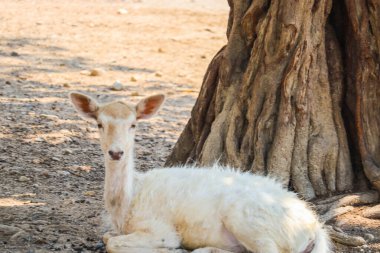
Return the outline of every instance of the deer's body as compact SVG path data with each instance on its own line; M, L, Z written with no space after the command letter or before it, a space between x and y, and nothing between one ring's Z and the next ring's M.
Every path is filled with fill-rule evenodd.
M138 173L134 170L133 159L133 150L134 122L138 119L147 117L156 112L163 99L156 96L144 100L135 107L119 102L103 105L99 105L91 99L81 94L72 94L71 98L78 111L83 115L96 119L101 126L101 144L105 154L106 172L104 196L106 208L111 217L115 230L119 235L108 239L107 248L113 252L163 252L156 250L183 247L194 249L206 247L212 247L231 252L242 252L246 249L255 253L330 253L328 236L317 219L316 215L310 210L305 202L298 199L295 194L284 189L280 184L269 178L235 171L215 165L213 168L170 168L156 169L143 173ZM119 108L106 114L105 111L115 106ZM196 252L211 252L201 249Z

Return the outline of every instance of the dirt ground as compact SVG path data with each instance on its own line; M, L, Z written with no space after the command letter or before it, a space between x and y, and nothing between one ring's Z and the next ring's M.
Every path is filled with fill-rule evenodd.
M100 239L104 230L102 223L103 204L102 199L104 168L101 151L98 145L96 125L79 118L70 105L67 96L70 91L79 91L94 95L103 101L115 98L123 98L135 103L144 96L164 92L167 96L166 104L158 117L139 125L136 138L136 165L139 170L145 170L162 165L187 121L208 64L216 52L226 43L225 30L228 13L227 3L223 0L152 0L126 1L96 0L56 1L0 0L0 205L0 252L104 252L104 247ZM380 252L380 221L361 218L362 207L358 207L352 213L339 217L341 230L360 235L371 234L366 245L354 248L339 246L336 252ZM112 90L116 81L123 85L122 90ZM13 237L4 234L4 226L12 231Z

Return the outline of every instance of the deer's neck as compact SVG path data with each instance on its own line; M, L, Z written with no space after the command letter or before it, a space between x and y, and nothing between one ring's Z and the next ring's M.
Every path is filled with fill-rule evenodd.
M134 182L135 176L134 165L133 148L128 153L126 159L117 162L109 160L105 161L106 170L105 175L105 184L104 195L105 207L109 214L110 214L113 225L116 232L122 232L128 210L134 191Z

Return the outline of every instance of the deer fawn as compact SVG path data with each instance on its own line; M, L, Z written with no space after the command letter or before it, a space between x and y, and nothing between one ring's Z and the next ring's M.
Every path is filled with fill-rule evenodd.
M91 118L98 123L101 146L105 160L105 180L104 195L105 207L111 218L114 230L117 234L107 240L107 249L111 252L165 252L182 247L188 249L197 249L193 252L243 252L248 251L256 253L323 253L330 252L329 238L318 219L305 202L297 198L296 194L283 189L281 185L271 178L236 171L216 165L211 168L179 167L154 169L145 173L134 171L134 140L137 121L150 118L158 111L164 100L164 95L151 96L142 100L136 105L131 105L122 101L100 104L92 98L80 93L70 93L70 99L77 111L85 118Z

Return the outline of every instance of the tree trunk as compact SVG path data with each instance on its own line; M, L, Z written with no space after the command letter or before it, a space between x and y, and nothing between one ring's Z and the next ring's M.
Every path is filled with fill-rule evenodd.
M379 65L380 45L380 0L307 0L303 1L289 0L229 0L230 10L227 32L228 42L216 55L208 67L198 99L192 111L191 117L167 161L167 165L190 163L209 165L217 162L230 165L247 171L272 175L282 181L284 185L292 187L307 199L323 195L352 190L356 187L365 187L368 181L380 191L380 69Z

